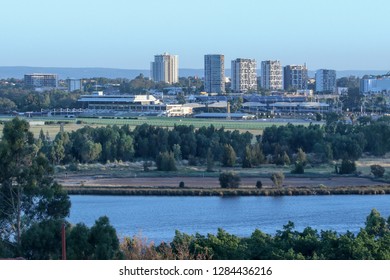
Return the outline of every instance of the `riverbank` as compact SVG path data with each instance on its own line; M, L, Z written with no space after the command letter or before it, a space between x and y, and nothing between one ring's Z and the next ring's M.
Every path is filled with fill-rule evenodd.
M258 189L256 188L241 188L233 189L211 188L189 188L167 187L163 186L157 187L129 187L124 186L120 187L104 186L66 186L64 187L67 192L72 195L118 195L141 196L293 196L316 195L381 195L390 194L390 185L377 185L375 186L361 186L317 187L295 187L267 188Z

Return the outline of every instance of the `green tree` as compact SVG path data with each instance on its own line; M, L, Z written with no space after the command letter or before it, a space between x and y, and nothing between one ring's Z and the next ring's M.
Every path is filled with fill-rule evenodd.
M93 141L89 140L88 140L84 143L82 143L81 154L81 160L86 163L93 162L97 160L101 154L102 150L102 147L100 143L94 143Z
M235 151L231 145L229 144L225 144L224 149L224 151L222 161L223 166L228 167L233 167L236 161L236 155Z
M265 163L265 157L263 151L261 147L261 144L257 142L257 143L254 144L251 151L252 153L251 157L252 163L255 166L257 166L261 164Z
M356 165L354 161L353 160L345 159L345 157L342 161L338 171L338 174L351 174L355 172L356 170Z
M383 177L385 172L385 168L380 165L372 165L370 166L371 172L376 178L379 178Z
M296 160L294 167L294 169L290 172L293 174L304 174L304 166L301 162L297 161Z
M46 220L41 222L33 224L31 227L24 231L21 237L22 251L23 257L27 259L40 260L48 260L52 259L57 260L61 259L62 253L61 238L61 234L62 224L65 222L62 220Z
M217 234L217 235L208 234L208 238L206 246L212 249L213 255L213 259L220 260L224 260L233 259L231 260L243 259L244 254L247 249L245 245L241 242L240 238L234 235L228 233L222 229L219 228Z
M224 172L219 175L219 180L221 188L238 188L240 183L240 176L233 172Z
M213 172L214 164L214 157L212 152L210 148L209 147L207 154L207 159L206 157L207 163L207 167L206 171L209 172Z
M174 155L172 152L160 152L156 159L156 162L157 170L162 171L176 171L177 169L175 160Z
M52 164L60 164L60 163L65 157L65 149L62 141L58 139L56 139L52 144L50 150L50 158L52 162Z
M115 228L110 224L108 217L104 216L99 218L91 228L90 230L89 241L92 247L92 259L101 260L109 260L116 259L120 258L119 243Z
M369 215L366 219L365 226L366 224L365 229L367 233L375 236L382 236L387 232L388 234L389 230L386 226L386 222L385 218L381 217L380 213L375 209L372 209Z
M90 230L84 223L79 223L69 229L70 233L68 234L67 241L67 259L74 260L86 260L91 259L93 252L93 248L89 241Z
M181 148L179 144L174 144L172 148L175 160L181 160L182 158Z
M271 175L271 179L275 186L279 188L280 187L282 186L284 179L284 174L281 172L276 172Z
M3 131L3 138L0 144L0 222L0 238L14 244L15 244L17 255L20 251L22 232L27 229L34 223L51 219L62 219L69 215L70 203L69 197L53 179L54 169L43 155L37 153L37 149L34 143L34 139L32 134L29 130L29 126L28 122L16 118L5 124Z
M303 148L299 148L297 153L297 157L296 161L300 163L304 166L305 166L307 162L307 158L306 153L301 149Z
M290 165L291 163L291 161L287 153L288 152L284 152L283 157L283 164L286 165Z
M17 108L16 104L11 100L7 98L4 98L0 97L0 112L10 112L8 111L16 110Z
M242 161L242 167L245 168L252 168L252 161L253 163L251 149L249 145L247 145L245 149L244 155Z
M300 148L299 147L298 152L296 158L294 170L293 168L292 173L295 174L303 174L304 172L304 168L307 162L307 157L305 152Z

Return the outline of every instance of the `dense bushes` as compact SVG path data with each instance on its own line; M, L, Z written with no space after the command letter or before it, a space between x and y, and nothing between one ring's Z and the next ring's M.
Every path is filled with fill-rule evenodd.
M156 161L157 170L164 171L173 171L177 170L175 162L175 160L173 152L163 152L165 153L161 153L157 156Z
M283 183L284 179L285 178L283 173L281 172L277 172L272 174L271 173L271 178L270 178L272 182L273 182L276 187L281 187Z
M366 219L365 226L356 234L349 232L341 234L331 230L324 230L320 232L310 227L297 232L293 222L289 222L273 235L267 234L257 229L248 237L239 237L220 229L214 234L203 235L198 233L194 235L190 235L176 231L175 235L171 242L158 244L150 243L146 244L140 237L126 237L120 242L114 229L110 224L107 217L100 217L91 228L83 224L71 225L67 224L67 258L79 260L98 259L126 259L137 260L184 259L245 260L256 260L260 259L279 260L301 259L314 260L390 260L390 217L386 220L374 208ZM11 251L0 239L0 258L19 257L30 259L61 259L61 240L60 231L63 220L50 220L35 224L23 233L21 252Z
M371 172L375 177L379 178L383 177L385 172L385 168L380 165L372 165L370 166Z
M119 249L119 240L115 229L111 226L108 218L104 216L96 220L94 225L90 228L81 223L72 226L62 220L49 220L34 224L22 234L22 244L21 255L14 255L18 253L16 252L6 257L21 256L27 259L61 259L62 254L61 247L61 228L63 223L66 223L67 254L67 259L86 260L90 259L99 260L105 260L118 259L122 258L122 254ZM0 250L0 258L7 255L2 255Z
M219 180L221 188L238 188L240 183L240 176L233 172L224 172L219 175Z
M336 173L341 174L351 174L355 172L356 170L356 165L354 161L347 159L343 159L341 163L340 167L337 167L336 165Z
M177 231L171 243L163 243L159 245L145 244L137 237L125 239L121 248L126 259L210 259L221 260L225 259L256 260L262 259L277 260L303 259L312 260L373 260L390 259L390 218L386 221L374 208L366 220L366 226L356 234L349 232L340 235L334 231L326 230L319 232L309 226L301 231L295 230L294 223L289 222L274 235L267 234L257 229L248 237L239 237L220 229L214 234L201 235L201 234L190 235Z

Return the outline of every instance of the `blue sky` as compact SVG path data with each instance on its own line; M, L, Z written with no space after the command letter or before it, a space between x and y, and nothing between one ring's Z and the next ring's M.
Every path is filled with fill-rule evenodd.
M203 68L203 54L220 53L225 55L225 67L230 69L230 60L237 58L255 58L259 65L261 60L280 59L283 65L307 63L309 69L329 68L339 70L390 70L390 1L386 0L359 1L341 0L314 1L304 0L289 1L275 0L241 0L237 1L221 0L199 0L195 1L175 0L112 0L108 1L94 0L70 0L64 1L34 0L4 0L0 8L0 66L91 67L102 67L132 69L149 69L153 56L165 52L179 55L180 68Z

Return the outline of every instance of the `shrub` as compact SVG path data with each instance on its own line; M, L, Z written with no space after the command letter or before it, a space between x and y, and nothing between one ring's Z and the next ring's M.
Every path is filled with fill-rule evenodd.
M277 187L281 187L283 183L284 179L284 174L281 172L276 172L271 175L271 179L275 186Z
M71 171L77 171L79 170L79 166L78 163L71 163L70 165L69 163L68 170Z
M339 174L351 174L355 172L356 170L356 165L354 161L352 160L347 159L343 159L340 167L338 171Z
M304 164L301 163L303 162L298 162L298 160L295 164L295 166L293 170L290 172L293 174L304 174Z
M164 152L162 153L160 152L156 159L156 165L158 170L161 171L177 171L176 164L174 157L174 154L171 152Z
M220 174L219 179L220 184L221 188L238 188L240 183L240 176L233 172L224 172Z
M149 172L150 170L151 165L152 167L152 163L148 161L144 161L143 164L143 168L144 172Z
M377 178L381 178L383 177L385 172L385 168L380 165L371 165L370 167L371 169L371 173Z
M188 164L191 166L197 166L198 164L198 160L195 156L191 155L189 155L188 160Z

